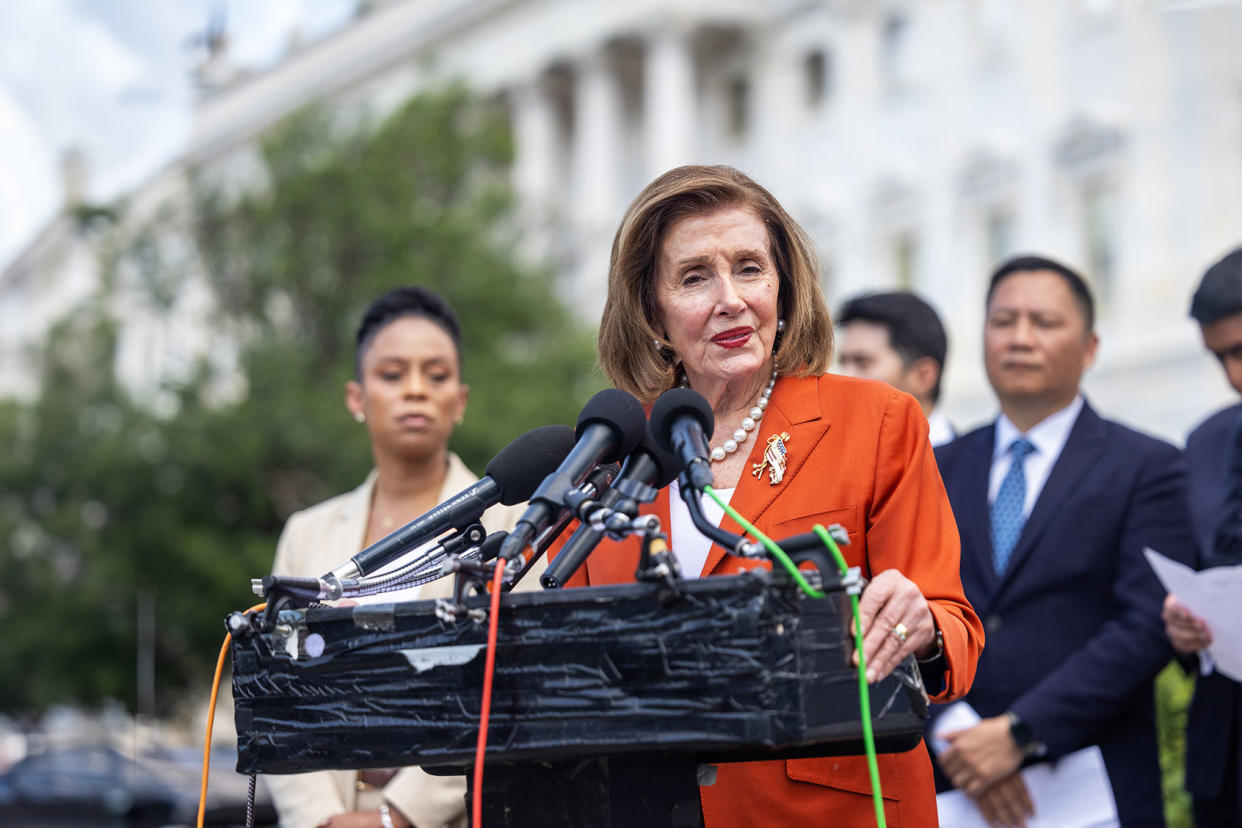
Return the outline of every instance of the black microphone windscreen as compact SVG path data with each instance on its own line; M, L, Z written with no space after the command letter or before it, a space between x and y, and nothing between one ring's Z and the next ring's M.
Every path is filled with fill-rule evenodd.
M511 505L528 501L542 481L549 475L555 472L574 447L575 437L573 430L564 425L548 425L535 428L519 436L499 452L487 465L485 474L495 480L500 489L500 504Z
M674 452L671 439L672 422L677 418L687 414L695 417L703 428L704 436L710 440L714 430L714 415L706 399L700 394L689 388L676 388L668 390L656 400L651 413L651 432L661 447L670 452Z
M642 441L647 425L646 414L638 400L631 393L618 389L606 389L594 395L583 408L578 418L575 436L580 438L587 425L602 424L610 427L616 436L618 444L617 450L600 459L602 463L620 462Z
M657 476L651 485L656 489L662 489L670 484L680 473L684 467L682 459L676 454L665 449L648 430L636 451L645 451L655 463L657 468Z

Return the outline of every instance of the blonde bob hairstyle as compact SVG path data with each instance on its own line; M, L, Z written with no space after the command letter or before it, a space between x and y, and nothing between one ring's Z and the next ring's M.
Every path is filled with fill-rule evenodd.
M775 346L774 363L784 376L809 376L824 373L832 362L834 337L830 315L818 281L818 267L812 245L805 232L766 189L736 169L726 166L682 166L664 173L648 185L629 206L616 233L611 252L606 303L598 335L599 364L614 385L648 403L678 383L679 377L670 344L657 333L653 324L657 317L655 279L661 248L671 227L683 218L708 215L727 208L742 208L754 214L767 228L771 254L779 276L779 311L787 323Z

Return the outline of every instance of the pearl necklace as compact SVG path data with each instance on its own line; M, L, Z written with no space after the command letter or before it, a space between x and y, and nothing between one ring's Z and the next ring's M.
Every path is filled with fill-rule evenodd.
M778 375L776 370L772 370L770 379L761 393L755 405L742 420L741 427L734 431L731 438L725 440L722 445L711 448L710 456L711 462L719 462L724 460L728 455L736 452L741 444L745 442L750 432L755 430L766 409ZM683 386L689 386L683 378Z

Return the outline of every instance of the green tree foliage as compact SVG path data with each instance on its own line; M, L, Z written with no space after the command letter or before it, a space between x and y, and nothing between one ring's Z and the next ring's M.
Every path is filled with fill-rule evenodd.
M478 472L497 449L536 424L572 422L583 402L599 386L589 336L559 301L549 274L517 265L507 171L511 150L509 134L495 111L456 88L422 95L377 125L349 128L324 109L301 112L275 127L258 146L258 186L228 191L202 173L192 175L192 203L136 235L116 236L105 266L111 286L141 291L146 307L169 308L192 268L168 249L189 250L215 301L213 332L238 350L236 365L204 362L190 379L165 387L158 413L146 399L136 403L113 376L117 329L103 309L118 306L113 295L54 332L45 348L42 394L35 404L0 406L0 440L19 449L0 461L0 532L10 540L0 551L0 619L6 630L0 670L17 680L0 682L0 710L37 711L54 702L120 698L133 708L138 698L139 595L155 599L154 651L158 709L166 712L186 690L204 692L221 641L225 614L253 603L248 580L268 572L278 532L290 512L357 485L371 464L365 433L343 409L343 383L353 375L353 334L364 306L391 286L420 283L446 295L463 317L465 377L472 389L467 417L452 446ZM221 397L220 387L245 390Z
M1194 686L1194 677L1186 673L1177 661L1172 661L1155 679L1156 719L1166 820L1169 828L1192 828L1191 799L1184 786L1186 728L1189 708Z

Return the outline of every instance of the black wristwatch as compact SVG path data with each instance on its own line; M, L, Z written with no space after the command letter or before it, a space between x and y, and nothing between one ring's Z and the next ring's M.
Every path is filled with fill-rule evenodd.
M1010 735L1016 745L1025 757L1039 756L1044 752L1045 746L1037 740L1030 726L1013 711L1007 711L1005 715L1009 722Z

